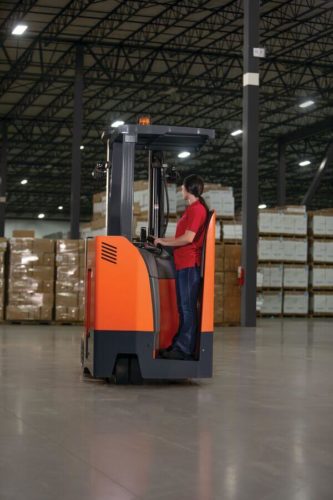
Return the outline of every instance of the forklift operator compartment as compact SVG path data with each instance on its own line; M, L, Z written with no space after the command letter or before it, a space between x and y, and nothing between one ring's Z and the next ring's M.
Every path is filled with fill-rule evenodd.
M153 238L163 237L167 222L165 215L165 173L164 152L197 151L210 140L214 139L215 131L207 129L153 125L125 125L108 129L101 135L106 145L106 160L105 164L107 197L106 218L107 235L87 239L86 252L86 314L81 346L81 361L84 373L90 373L93 377L112 378L118 383L137 383L144 379L179 379L212 377L212 369L214 309L215 213L209 212L206 225L201 268L201 286L198 309L197 347L192 360L171 360L158 358L159 350L170 345L179 325L175 278L175 271L172 253L151 243ZM149 201L147 230L142 230L140 241L133 240L133 210L135 150L147 150L148 162L148 189Z

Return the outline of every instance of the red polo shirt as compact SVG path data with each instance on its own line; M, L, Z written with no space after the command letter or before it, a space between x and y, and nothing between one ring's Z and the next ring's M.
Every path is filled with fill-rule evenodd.
M196 233L196 235L193 242L180 247L175 247L173 253L176 270L180 270L186 268L200 266L201 262L201 256L205 232L203 228L207 218L207 210L198 199L197 201L187 207L183 215L177 224L175 238L182 236L188 230ZM200 229L199 235L197 234Z

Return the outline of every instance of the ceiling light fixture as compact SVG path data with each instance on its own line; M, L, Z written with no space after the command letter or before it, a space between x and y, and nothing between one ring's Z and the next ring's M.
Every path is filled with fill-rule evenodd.
M260 209L264 209L267 208L267 205L265 204L261 204L257 207Z
M44 213L40 213L39 215L38 213L38 218L41 219L45 218L45 214Z
M182 151L184 152L181 152L178 154L178 158L185 158L189 157L191 153L187 151Z
M29 182L28 181L27 179L23 179L22 181L21 179L21 184L24 185L25 185Z
M300 161L299 166L307 166L311 164L311 161L307 160L305 160L301 162Z
M28 27L27 25L22 25L18 24L12 31L12 34L15 35L21 35L25 32Z
M124 121L120 120L118 120L114 121L111 125L111 127L116 128L120 126L124 125Z
M306 108L311 106L315 103L314 102L313 100L308 100L304 102L299 105L300 108Z
M234 131L231 133L231 136L237 136L242 134L244 132L240 129L238 129Z
M58 210L63 210L63 206L58 206Z

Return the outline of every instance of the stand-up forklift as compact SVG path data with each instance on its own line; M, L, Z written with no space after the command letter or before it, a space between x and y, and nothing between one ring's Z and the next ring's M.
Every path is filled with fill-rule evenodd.
M112 378L118 383L136 383L143 379L179 379L212 377L214 306L215 224L215 212L209 212L206 230L201 269L202 284L198 304L198 318L197 347L192 360L169 360L159 358L159 350L169 346L178 329L179 320L176 297L175 272L172 254L165 249L152 245L150 237L163 237L166 223L164 216L165 182L163 152L197 151L209 140L214 139L214 130L182 127L151 125L123 125L116 129L110 128L103 133L102 137L106 144L107 158L105 164L107 191L107 235L87 240L86 263L86 306L85 325L81 348L81 360L84 373L90 373L93 377ZM136 154L139 150L147 151L149 176L149 206L147 231L142 230L140 240L133 239L133 211L134 169Z

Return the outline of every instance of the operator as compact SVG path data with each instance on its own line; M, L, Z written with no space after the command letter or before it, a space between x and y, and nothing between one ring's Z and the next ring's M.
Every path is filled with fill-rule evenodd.
M205 229L209 209L202 195L204 188L204 183L202 177L195 175L190 175L184 179L182 187L182 196L189 203L183 215L177 224L175 237L156 238L153 244L173 247L173 252L176 271L176 287L179 316L179 329L170 346L166 349L160 351L160 355L165 359L184 360L191 359L196 347L197 317L197 303L200 286L200 272L202 249L204 241Z

